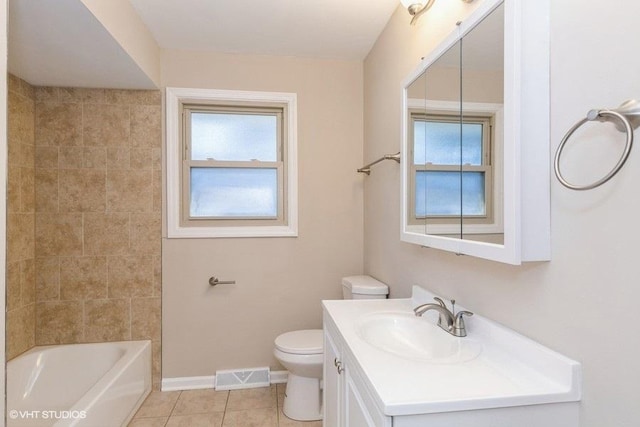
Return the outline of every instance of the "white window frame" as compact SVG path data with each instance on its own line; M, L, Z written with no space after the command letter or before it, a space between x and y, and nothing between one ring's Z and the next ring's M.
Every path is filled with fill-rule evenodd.
M166 211L167 221L167 238L173 238L293 237L298 236L297 145L297 95L293 93L240 91L166 87L166 149L167 195ZM182 155L181 104L219 104L224 102L261 103L277 103L286 105L287 123L286 157L285 164L286 172L285 176L287 189L284 202L285 212L285 225L257 225L251 221L246 225L221 226L207 225L181 224L182 196L182 184L181 169Z
M464 111L470 111L472 116L475 113L492 115L494 119L494 125L492 147L493 159L492 172L492 188L490 192L493 198L492 207L493 221L482 223L464 223L464 234L492 234L503 233L504 229L503 210L503 171L501 166L503 162L503 137L502 130L504 125L503 104L486 103L464 102L462 106ZM452 235L460 232L460 224L432 223L426 222L426 231L425 224L410 224L409 216L405 219L407 231L412 232L439 235ZM460 103L456 102L418 99L412 98L406 100L408 110L417 109L456 113L460 112ZM410 206L411 194L406 193L403 197L406 208L403 214L411 216L410 209L414 208ZM411 186L407 185L407 191L413 191ZM406 114L407 119L410 120L410 114ZM408 174L405 179L409 182Z

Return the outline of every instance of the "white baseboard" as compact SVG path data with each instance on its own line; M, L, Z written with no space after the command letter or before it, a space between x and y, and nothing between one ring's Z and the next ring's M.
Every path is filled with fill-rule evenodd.
M161 390L164 391L190 390L205 389L211 389L215 388L215 375L211 376L187 377L167 378L163 378L161 384ZM272 371L270 374L270 384L281 384L287 382L288 375L288 371Z
M185 377L171 378L162 378L161 389L163 391L190 390L215 388L215 375L213 376Z
M288 371L284 370L282 371L272 371L270 375L270 380L271 384L279 384L286 383L288 378Z

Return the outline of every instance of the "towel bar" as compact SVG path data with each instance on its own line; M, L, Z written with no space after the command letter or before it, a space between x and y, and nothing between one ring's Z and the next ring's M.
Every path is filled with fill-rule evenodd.
M400 163L400 152L399 152L395 154L388 154L356 170L360 173L366 173L364 174L370 175L371 172L370 167L385 160L393 160L397 162L398 163Z

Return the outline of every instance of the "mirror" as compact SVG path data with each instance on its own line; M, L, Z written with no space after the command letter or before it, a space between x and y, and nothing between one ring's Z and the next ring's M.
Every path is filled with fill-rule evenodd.
M409 223L418 233L451 235L455 237L462 237L462 219L459 214L460 200L459 178L460 174L460 125L461 117L460 98L461 94L460 85L461 70L459 64L462 43L458 42L452 46L428 68L409 87L408 123L409 155L411 162L408 179L411 189L407 209Z
M425 58L416 71L405 81L402 162L402 211L403 221L402 240L430 247L516 264L524 260L547 259L549 202L543 199L539 208L534 199L522 198L521 189L529 188L548 198L548 137L548 46L546 42L548 8L535 9L518 0L486 0L447 38ZM543 219L538 223L525 224L523 218L531 216L534 211ZM520 163L520 153L536 153L529 164ZM525 174L526 169L544 174L534 179ZM532 249L529 253L524 240L532 240ZM527 46L527 55L520 56L521 46ZM527 77L527 90L518 84ZM539 241L529 237L543 232ZM530 119L524 115L525 111L536 115ZM529 88L530 78L537 89Z
M462 152L460 193L462 210L462 238L504 245L504 230L502 218L503 194L503 174L504 82L504 4L501 4L461 39L461 50L462 121L461 130Z

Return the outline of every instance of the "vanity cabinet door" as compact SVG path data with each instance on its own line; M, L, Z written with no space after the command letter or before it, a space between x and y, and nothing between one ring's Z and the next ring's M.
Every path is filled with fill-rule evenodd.
M324 427L337 427L344 426L343 417L343 398L344 382L342 372L341 351L337 344L325 328L324 337L324 353L323 376L323 423Z
M376 425L372 419L363 401L362 397L348 372L345 379L345 404L347 427L381 427L380 425Z
M325 312L324 327L323 393L323 427L392 427L391 417L386 416L375 407L373 398L364 385L364 375L343 341Z

